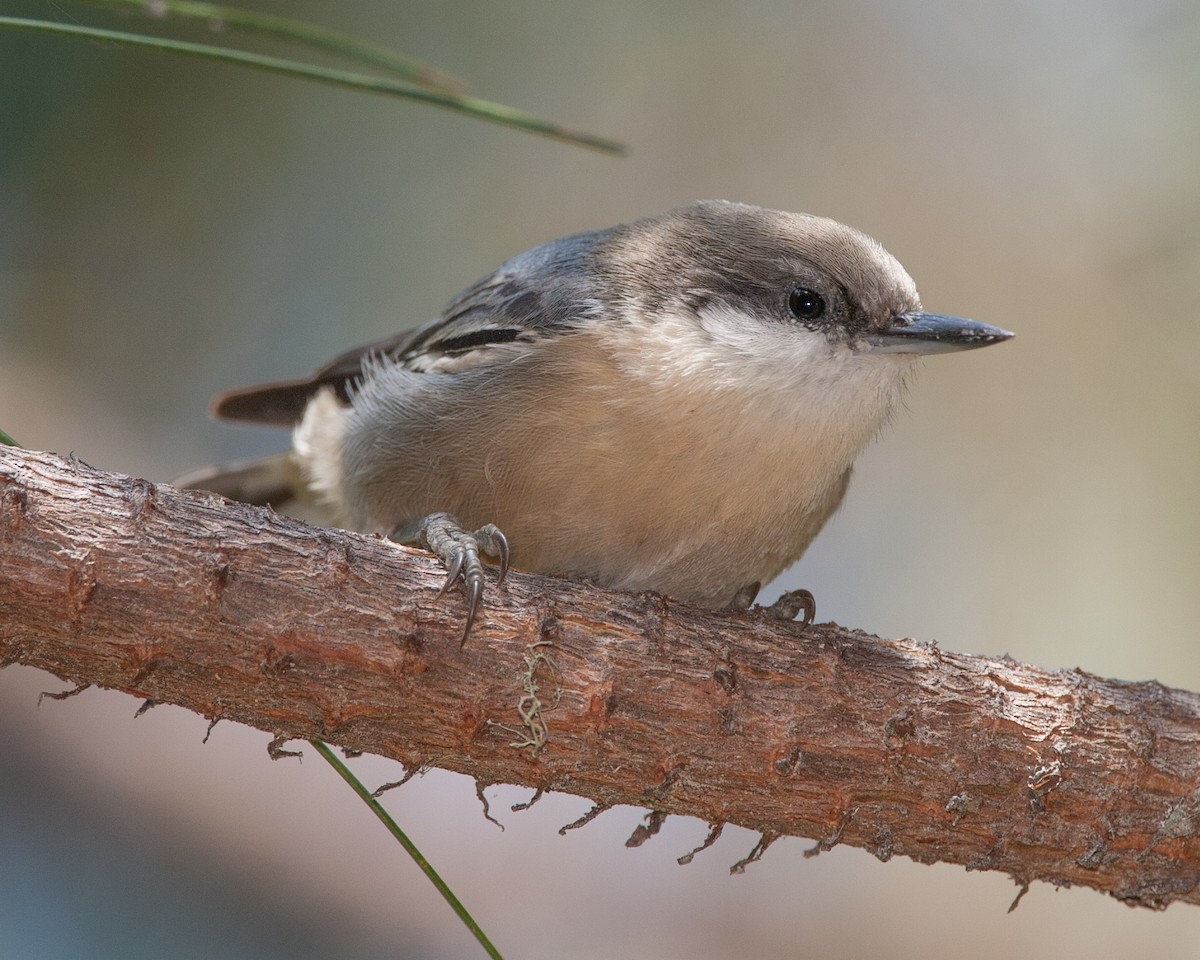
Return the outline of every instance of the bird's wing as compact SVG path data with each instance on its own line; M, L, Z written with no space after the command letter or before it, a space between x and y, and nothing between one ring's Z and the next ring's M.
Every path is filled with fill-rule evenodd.
M438 318L425 325L343 353L307 377L231 390L216 396L211 410L221 419L290 427L300 418L310 397L323 386L332 387L343 402L347 402L356 381L363 377L365 365L381 362L401 363L417 372L451 371L487 361L489 352L501 345L532 342L570 330L602 310L588 264L592 251L612 230L561 239L519 255L461 293Z

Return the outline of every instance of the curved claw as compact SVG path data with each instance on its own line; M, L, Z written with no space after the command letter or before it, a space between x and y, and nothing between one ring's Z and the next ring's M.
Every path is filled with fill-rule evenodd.
M492 525L492 538L493 553L500 558L500 567L497 579L497 586L502 586L509 568L510 554L510 548L507 539L501 530Z
M461 546L455 549L451 559L447 566L447 576L438 595L439 597L444 596L458 578L462 572L466 555L465 549Z
M811 592L807 590L797 591L803 594L802 603L802 610L803 614L802 621L802 625L807 626L811 624L815 618L816 609L815 598Z
M467 595L467 614L460 645L465 645L476 616L479 603L483 593L484 583L482 578L477 579L471 578L463 584Z

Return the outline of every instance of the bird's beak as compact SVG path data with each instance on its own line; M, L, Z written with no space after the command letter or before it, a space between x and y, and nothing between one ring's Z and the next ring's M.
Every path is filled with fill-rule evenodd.
M958 317L919 312L896 316L890 326L859 338L871 352L929 354L964 350L995 344L1011 338L1015 334L997 327Z

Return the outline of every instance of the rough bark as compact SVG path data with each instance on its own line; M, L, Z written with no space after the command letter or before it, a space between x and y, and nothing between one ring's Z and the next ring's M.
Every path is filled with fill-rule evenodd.
M762 615L695 611L654 595L627 595L556 579L513 574L501 591L492 584L471 638L460 647L463 601L459 592L437 595L443 572L431 557L375 538L309 527L260 509L99 471L65 457L0 448L0 663L28 663L81 685L98 685L258 727L284 739L312 738L397 759L408 767L435 766L467 774L481 783L505 782L589 796L599 807L633 803L655 812L638 843L669 813L748 826L770 840L785 833L817 838L816 850L843 843L866 848L884 862L894 855L1008 872L1023 886L1034 880L1089 886L1141 907L1200 901L1200 696L1150 683L1133 684L949 652L911 640L886 641L828 623L806 629Z

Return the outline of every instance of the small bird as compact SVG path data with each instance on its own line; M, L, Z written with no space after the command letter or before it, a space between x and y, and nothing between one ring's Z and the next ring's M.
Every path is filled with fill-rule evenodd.
M448 568L445 590L461 577L467 596L466 638L485 587L482 553L526 571L567 576L618 589L657 592L701 607L749 606L759 587L798 559L844 497L856 456L893 415L920 356L996 344L1013 334L972 320L923 312L913 280L877 241L834 220L709 200L613 228L559 239L517 256L458 295L438 320L342 355L307 378L226 392L213 403L220 418L294 427L290 454L197 472L181 483L260 504L302 495L322 507L325 522L430 548ZM788 611L813 616L811 593L798 591Z

